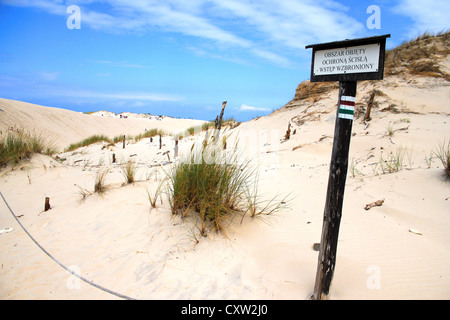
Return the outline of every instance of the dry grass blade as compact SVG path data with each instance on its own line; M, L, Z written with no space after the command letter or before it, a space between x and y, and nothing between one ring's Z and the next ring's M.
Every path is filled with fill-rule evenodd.
M106 178L107 173L108 175L109 169L102 169L104 170L100 170L97 174L94 187L94 192L101 194L105 192L107 189L108 188L105 182Z
M136 166L134 162L131 160L129 160L126 164L122 164L121 167L121 172L125 179L127 184L134 183L135 181Z
M450 141L449 139L446 143L445 139L444 142L438 146L434 152L434 154L441 162L443 166L444 170L444 174L447 180L450 179Z

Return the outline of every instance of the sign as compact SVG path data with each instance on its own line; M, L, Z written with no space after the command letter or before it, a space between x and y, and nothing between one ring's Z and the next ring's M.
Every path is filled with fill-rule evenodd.
M341 74L367 72L378 72L379 55L380 49L380 43L370 45L353 47L351 48L340 48L316 51L314 59L315 62L314 75Z
M385 41L390 35L342 41L306 46L313 49L311 72L311 82L334 81L339 81L339 91L338 104L327 191L318 261L314 291L311 299L329 299L331 282L333 278L336 261L339 228L342 214L343 202L348 165L348 160L357 86L357 80L378 80L383 78L385 51Z
M379 80L383 78L384 61L385 53L385 41L389 35L341 41L305 46L313 49L311 73L311 82L334 81Z

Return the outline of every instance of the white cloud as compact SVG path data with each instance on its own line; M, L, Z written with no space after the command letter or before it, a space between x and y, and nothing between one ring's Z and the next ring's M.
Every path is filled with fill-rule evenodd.
M257 107L251 106L244 104L243 103L239 109L239 111L261 111L265 112L270 111L270 109L261 107Z
M450 8L450 2L447 0L428 0L425 4L423 1L411 0L400 0L397 6L394 7L394 12L408 17L412 19L414 23L414 28L412 28L410 36L415 36L426 31L435 32L444 31L450 28L449 16Z
M59 95L63 96L84 98L101 99L112 99L123 100L140 101L138 102L147 101L180 101L184 98L177 96L157 93L139 92L119 92L115 93L95 91L85 90L58 90L60 91L55 91L55 95Z
M40 72L39 75L42 80L47 81L52 81L57 80L60 74L59 72Z
M168 0L164 1L152 0L104 0L100 1L82 0L77 2L81 9L81 26L94 29L117 33L124 32L171 32L194 37L205 42L213 42L214 56L223 57L223 52L236 51L243 57L249 53L254 57L260 58L280 66L289 66L291 61L287 58L290 53L295 55L308 44L350 38L362 32L365 26L348 15L352 11L335 0L257 0ZM61 0L0 0L4 3L11 5L35 7L52 14L66 15L66 6ZM99 12L100 5L103 11Z

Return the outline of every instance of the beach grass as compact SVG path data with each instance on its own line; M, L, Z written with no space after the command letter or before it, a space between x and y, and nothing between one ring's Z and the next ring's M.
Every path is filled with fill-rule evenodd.
M389 152L385 158L382 153L375 168L376 172L380 171L383 174L394 173L402 170L404 166L405 156L408 156L408 149L400 147L394 151Z
M169 178L169 201L173 214L179 214L183 217L193 213L200 219L201 224L200 231L204 235L209 224L216 230L221 230L224 219L238 212L243 212L243 206L247 187L253 172L250 163L246 161L239 163L236 152L228 154L222 151L220 145L207 140L198 148L193 148L187 160L175 167Z
M87 146L102 141L110 143L113 141L104 135L93 135L77 143L74 143L69 146L65 151L67 152L69 151L73 151L81 147Z
M165 132L159 129L152 129L148 130L143 133L136 135L134 138L135 141L138 141L144 138L148 138L153 137L157 135L165 135Z
M94 192L101 194L105 192L107 190L107 186L105 182L106 178L107 173L108 175L109 169L101 169L97 174L94 187Z
M194 215L201 235L205 236L210 228L216 231L224 231L224 221L230 221L237 215L243 216L249 213L252 217L263 213L270 214L280 209L285 202L273 199L263 204L257 193L257 171L250 161L243 158L237 150L237 144L232 148L223 149L222 144L213 139L212 135L208 135L200 146L193 146L188 158L175 166L169 176L168 190L170 206L173 214L178 214L184 217Z
M21 160L28 159L34 153L49 155L56 153L56 148L54 144L48 141L39 134L26 132L23 130L19 130L12 132L8 132L5 136L0 138L0 168L9 165L9 164L14 165L18 164Z
M433 152L436 157L440 160L443 166L444 170L444 174L447 180L450 179L450 139L447 141L445 141L438 145L438 146Z
M136 168L136 164L131 160L130 160L126 163L121 165L121 172L126 181L127 184L134 183L135 181Z

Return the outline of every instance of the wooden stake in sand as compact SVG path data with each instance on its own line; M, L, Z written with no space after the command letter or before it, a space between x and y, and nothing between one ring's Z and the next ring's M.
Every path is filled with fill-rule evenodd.
M291 131L290 129L291 125L292 124L288 123L288 128L285 135L285 140L289 140L290 138Z
M44 211L47 211L51 209L50 203L50 199L51 198L47 197L45 199Z
M162 136L163 135L159 134L159 149L163 148L162 147Z
M125 134L123 137L123 149L125 149Z
M178 141L179 143L178 139L176 140L175 141L174 156L174 158L178 157Z
M367 107L366 112L364 118L364 122L370 121L371 117L370 118L371 110L373 105L375 94L375 90L373 90L367 102Z
M338 109L336 115L334 138L330 167L320 246L314 291L311 299L320 300L328 299L335 268L339 229L340 224L348 165L348 157L353 119L357 84L357 80L378 80L383 78L386 39L389 35L341 41L305 46L313 49L310 82L339 81Z
M227 101L225 101L222 103L222 107L218 122L218 128L216 129L220 130L221 128L223 115L224 113L224 111Z
M115 163L116 161L115 153L113 153L112 156L112 163Z

